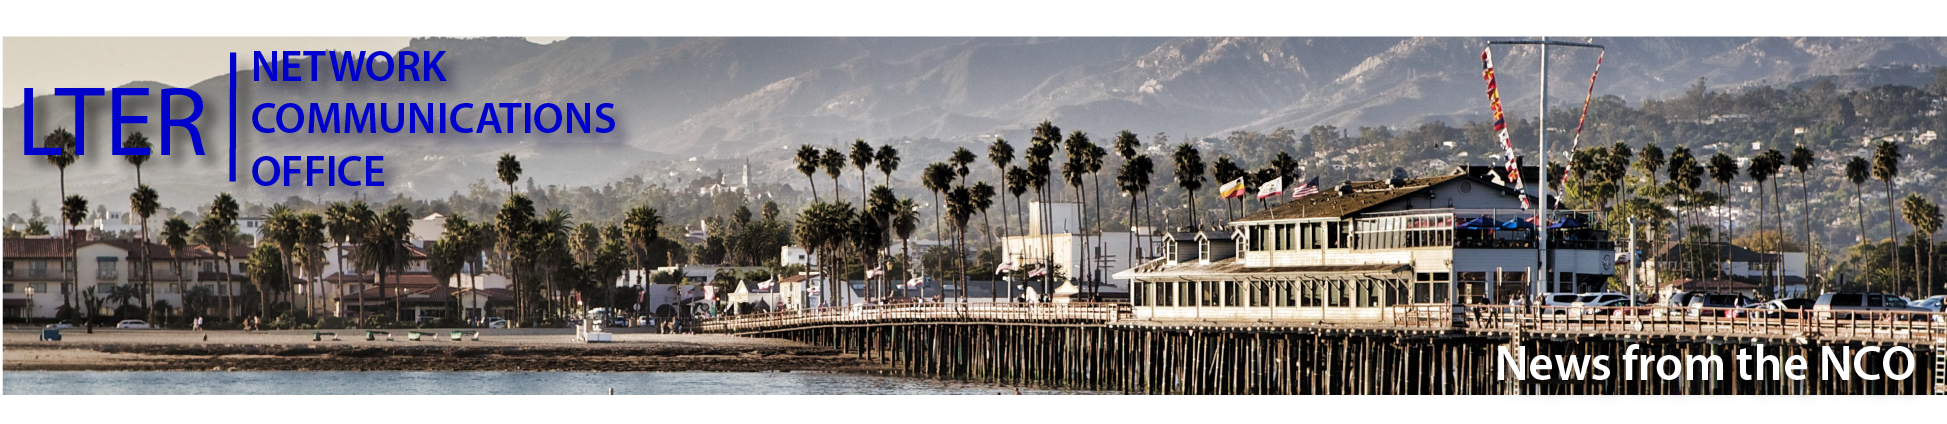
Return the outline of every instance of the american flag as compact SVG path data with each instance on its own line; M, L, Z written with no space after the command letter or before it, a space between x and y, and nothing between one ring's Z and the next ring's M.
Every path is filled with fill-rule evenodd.
M1294 200L1318 193L1319 177L1314 177L1308 181L1293 190L1291 198Z

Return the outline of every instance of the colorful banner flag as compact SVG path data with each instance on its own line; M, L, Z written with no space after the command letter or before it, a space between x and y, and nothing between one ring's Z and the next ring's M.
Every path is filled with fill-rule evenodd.
M1273 196L1281 194L1283 191L1282 177L1276 177L1265 183L1260 185L1257 196L1257 199L1261 200Z
M1292 192L1292 199L1295 200L1303 198L1310 195L1318 193L1319 177L1315 177L1295 188Z
M1483 77L1487 85L1487 95L1490 100L1490 105L1494 120L1494 130L1504 147L1505 165L1509 177L1515 184L1515 188L1521 193L1519 196L1522 203L1522 209L1526 210L1529 206L1529 201L1525 193L1525 187L1521 177L1516 152L1509 136L1505 120L1504 111L1501 104L1493 65L1491 61L1490 49L1484 48L1481 56L1484 68Z
M1571 148L1565 152L1570 160L1565 160L1564 172L1561 178L1561 187L1566 190L1568 178L1571 174L1573 153L1579 148L1579 138L1583 131L1592 99L1596 82L1606 49L1598 55L1595 68L1591 75L1588 92L1585 97L1584 106L1572 139ZM1558 210L1561 206L1561 196L1557 196L1555 207Z
M1245 195L1246 186L1242 177L1225 184L1220 188L1220 197L1225 199L1241 197Z

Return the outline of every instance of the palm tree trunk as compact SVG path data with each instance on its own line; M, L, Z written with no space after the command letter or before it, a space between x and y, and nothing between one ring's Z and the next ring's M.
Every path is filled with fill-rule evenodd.
M1897 250L1897 223L1895 216L1895 210L1893 206L1893 198L1894 196L1892 184L1889 178L1885 183L1887 190L1887 208L1889 232L1889 240L1893 247L1889 251L1892 276L1890 288L1894 293L1898 293L1902 284L1899 274L1899 270Z
M1855 184L1855 205L1859 234L1858 239L1861 246L1869 242L1866 234L1863 211L1863 187L1859 184ZM1870 292L1871 279L1866 281L1868 290Z

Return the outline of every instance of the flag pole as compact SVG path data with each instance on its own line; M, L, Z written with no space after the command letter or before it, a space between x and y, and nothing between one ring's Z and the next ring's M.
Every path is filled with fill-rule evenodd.
M1540 234L1537 244L1537 251L1539 266L1533 278L1536 282L1552 287L1555 279L1550 267L1548 257L1548 213L1547 160L1548 154L1546 138L1547 89L1548 47L1552 45L1561 46L1606 49L1598 44L1550 41L1545 36L1539 41L1490 41L1489 45L1500 44L1535 44L1541 46L1540 69L1540 86L1537 130L1539 151L1536 156L1541 159L1538 163L1538 200L1542 203L1536 214L1537 220L1536 227ZM1539 288L1532 288L1530 293L1539 293Z

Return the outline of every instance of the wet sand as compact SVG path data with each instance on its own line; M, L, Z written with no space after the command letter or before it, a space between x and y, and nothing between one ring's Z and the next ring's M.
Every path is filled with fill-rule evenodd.
M312 330L257 331L208 331L96 329L93 335L78 329L63 329L63 341L37 341L38 329L7 329L4 333L4 350L0 350L0 370L192 370L497 371L800 371L875 372L888 370L884 365L826 348L780 340L713 335L617 333L613 343L588 344L573 341L572 329L483 329L478 340L451 341L447 330L433 330L420 341L408 341L408 330L390 330L393 339L364 340L364 330L335 330L338 340L313 341Z

